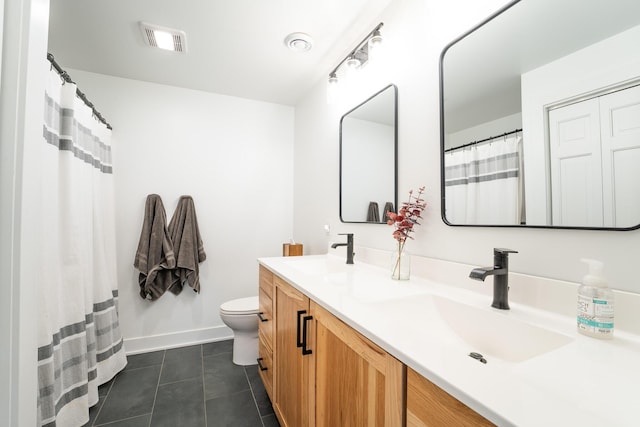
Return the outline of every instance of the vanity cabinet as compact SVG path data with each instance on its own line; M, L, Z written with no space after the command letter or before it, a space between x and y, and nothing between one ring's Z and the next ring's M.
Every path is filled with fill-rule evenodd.
M259 326L258 331L259 341L258 356L259 373L269 397L273 401L273 330L274 326L273 305L273 290L274 286L273 281L273 273L261 265L259 271Z
M491 422L462 403L410 368L407 368L407 427L439 427L458 426L462 427L495 426Z
M403 364L276 275L261 267L260 272L260 307L268 293L262 291L263 283L271 282L274 326L272 332L272 368L260 372L266 387L270 387L273 407L282 427L333 426L384 426L391 427L404 425L404 406L405 368ZM260 335L260 352L268 352L267 343L263 342L262 321ZM268 382L269 375L263 374L271 371L272 384Z

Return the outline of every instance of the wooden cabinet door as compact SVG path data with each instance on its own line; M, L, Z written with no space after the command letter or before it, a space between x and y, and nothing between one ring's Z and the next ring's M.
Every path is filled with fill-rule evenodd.
M404 403L404 365L373 343L315 303L311 301L311 309L316 325L314 350L315 368L315 411L316 425L320 427L351 426L383 426L390 427L403 425Z
M407 371L407 427L447 427L451 426L466 427L486 427L495 425L462 403L410 368Z
M309 380L309 355L302 355L303 348L297 345L301 335L301 330L305 323L304 317L309 316L309 299L278 277L274 275L275 291L275 319L276 323L275 332L274 366L275 376L275 398L273 404L274 409L282 427L305 427L313 425L311 400L312 384ZM311 321L306 322L307 331L311 333Z

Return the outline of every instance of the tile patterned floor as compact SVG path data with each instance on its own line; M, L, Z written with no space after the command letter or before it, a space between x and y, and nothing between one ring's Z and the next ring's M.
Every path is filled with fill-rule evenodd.
M258 374L257 365L243 367L232 364L232 340L218 342L129 356L127 367L112 380L99 388L100 401L90 410L91 420L84 426L136 427L280 427Z

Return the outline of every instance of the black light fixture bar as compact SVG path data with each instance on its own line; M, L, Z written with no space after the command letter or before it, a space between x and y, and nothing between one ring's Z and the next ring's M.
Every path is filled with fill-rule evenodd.
M362 49L375 34L377 32L385 25L381 22L369 33L367 35L348 55L341 60L338 64L329 74L330 78L334 77L335 78L339 69L348 59L352 58L356 58L358 57L357 53L361 51Z

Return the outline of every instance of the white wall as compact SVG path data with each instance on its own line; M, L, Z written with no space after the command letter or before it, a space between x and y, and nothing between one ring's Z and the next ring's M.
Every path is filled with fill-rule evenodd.
M296 107L295 186L295 207L294 228L296 240L303 242L311 253L325 253L329 240L340 239L334 235L339 232L354 232L356 244L392 251L395 242L391 236L391 227L380 225L340 223L338 215L338 129L340 116L349 109L347 104L356 105L387 83L395 83L398 87L399 115L399 200L406 200L406 191L426 184L428 205L424 220L407 249L415 254L479 265L492 262L492 247L507 247L520 251L511 257L510 265L513 271L578 282L585 272L579 260L584 256L605 261L606 272L614 288L640 292L640 283L632 261L640 257L640 231L625 232L467 227L448 227L440 219L440 167L438 90L438 67L439 55L446 44L501 7L506 2L495 0L474 1L470 0L438 1L434 0L405 0L394 2L372 25L380 21L385 22L384 35L390 49L384 62L367 66L366 75L342 89L360 99L331 105L326 105L326 85L322 80ZM332 236L326 236L323 227L326 223L332 226Z
M113 127L114 172L117 209L117 251L120 305L120 323L128 353L156 347L174 346L232 336L220 320L218 310L220 304L230 299L257 295L258 278L256 257L281 255L281 244L292 236L293 197L293 108L285 106L95 74L69 69L70 74ZM143 301L138 294L137 272L132 265L141 229L146 196L155 192L162 197L169 221L181 194L193 196L207 259L200 266L201 293L197 295L188 287L178 296L168 293L155 302Z

